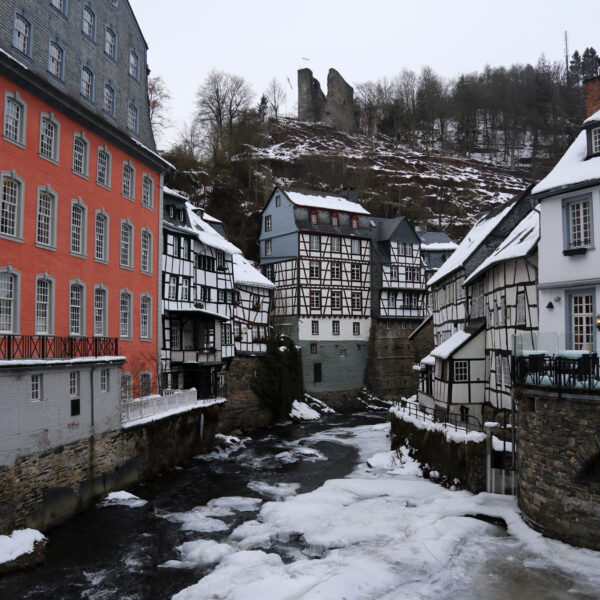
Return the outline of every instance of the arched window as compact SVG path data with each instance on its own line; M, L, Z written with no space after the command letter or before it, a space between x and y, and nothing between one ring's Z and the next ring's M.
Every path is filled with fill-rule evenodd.
M129 75L133 77L137 80L139 79L139 58L135 50L131 47L129 58Z
M17 92L13 93L7 91L5 94L4 119L4 138L21 146L25 146L26 114L27 107L25 103Z
M359 219L357 215L353 215L351 221L352 230L353 229L358 229L359 225Z
M84 313L85 302L84 295L84 288L82 284L78 282L75 282L70 284L69 305L69 336L80 336L84 335L84 322L85 324Z
M147 229L143 229L141 235L141 244L140 267L142 272L148 273L152 273L152 233Z
M123 290L120 294L119 323L119 336L122 338L132 338L132 329L131 312L132 300L131 293L127 290Z
M89 100L93 100L94 82L94 75L92 71L88 66L83 66L81 73L81 95L85 98Z
M121 267L129 268L133 268L133 227L131 223L127 221L122 221L121 225L120 248L120 263Z
M151 298L148 294L143 294L140 299L140 339L151 339Z
M107 290L101 285L97 285L94 290L94 336L101 337L105 337L107 332Z
M0 333L16 333L18 329L18 302L19 298L18 291L18 275L8 267L0 270Z
M15 16L13 36L13 46L21 52L29 56L31 55L31 23L21 14L16 14Z
M331 216L331 225L335 227L338 227L339 225L339 217L337 213L333 213Z
M310 224L313 225L317 225L318 223L318 213L316 210L312 210L310 214Z
M79 175L86 177L88 176L89 152L89 145L83 133L74 133L73 154L73 172Z
M127 120L127 125L128 129L132 131L137 133L138 129L138 109L133 101L130 101L128 105Z

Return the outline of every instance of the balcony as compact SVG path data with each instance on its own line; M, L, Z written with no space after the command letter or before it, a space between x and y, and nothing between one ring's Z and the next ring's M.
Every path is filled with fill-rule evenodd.
M221 350L211 346L206 347L185 349L183 350L171 350L171 355L170 360L174 363L219 363L222 359L222 354Z
M114 356L118 355L118 338L92 337L65 337L18 335L0 335L0 360L47 359L68 359L85 357Z

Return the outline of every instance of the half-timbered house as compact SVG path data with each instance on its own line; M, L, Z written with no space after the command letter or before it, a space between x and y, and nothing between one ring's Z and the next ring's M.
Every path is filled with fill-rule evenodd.
M226 368L234 355L233 324L234 302L233 255L240 251L217 233L203 217L203 212L194 208L182 193L164 188L164 202L162 276L163 319L162 384L164 388L196 388L200 399L224 394Z
M263 211L260 236L260 260L263 274L276 284L272 322L278 329L295 340L302 349L304 384L307 391L316 394L350 392L363 386L371 321L371 224L369 212L359 204L341 196L276 188Z
M445 232L416 230L416 233L421 243L421 254L425 267L427 281L440 268L451 255L458 246Z
M259 272L249 260L239 253L235 253L233 257L233 265L235 289L234 332L236 355L259 355L266 353L266 340L268 333L270 308L275 284Z

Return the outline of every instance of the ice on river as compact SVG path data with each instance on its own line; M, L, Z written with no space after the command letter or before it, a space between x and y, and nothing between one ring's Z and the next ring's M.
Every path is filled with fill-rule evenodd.
M170 560L160 565L160 567L179 568L193 568L199 566L210 564L217 563L230 554L234 553L235 549L231 546L227 544L221 543L208 539L209 540L199 539L201 540L188 541L177 547L177 551L180 556L180 560Z
M420 477L418 467L404 449L398 459L391 460L384 425L340 428L318 433L302 441L332 441L357 446L363 463L347 478L330 480L313 491L264 504L255 519L237 527L226 540L232 549L207 576L174 596L175 600L197 600L217 597L223 600L310 600L386 600L456 598L505 598L502 586L495 589L485 561L506 562L508 570L515 554L520 566L524 561L556 578L558 572L567 573L580 587L568 591L591 598L600 586L600 553L576 548L541 536L522 522L514 497L448 490ZM304 556L286 563L274 550L277 540L300 539ZM510 537L505 537L504 529L472 517L486 515L505 519ZM520 593L509 597L532 597L525 586ZM565 596L541 594L539 598L561 598Z
M299 483L284 483L270 484L266 482L258 481L252 481L247 484L248 488L264 496L275 499L281 499L286 498L295 494L300 485Z

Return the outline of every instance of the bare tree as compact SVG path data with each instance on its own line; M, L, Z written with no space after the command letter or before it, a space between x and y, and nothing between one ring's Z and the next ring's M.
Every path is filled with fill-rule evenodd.
M148 94L150 122L155 136L159 136L163 131L171 126L171 122L168 116L169 104L171 96L162 77L159 75L157 76L148 78Z
M270 82L265 93L269 104L269 108L272 116L277 120L281 106L286 101L287 97L285 89L274 77Z
M225 134L225 127L231 133L235 124L239 119L249 108L253 93L249 85L242 77L215 70L211 70L197 92L197 120L202 126L209 140L214 159L220 156L225 150L226 143Z
M355 86L356 92L356 98L361 110L361 127L364 133L371 136L376 133L376 129L380 106L377 84L369 82L359 84Z

